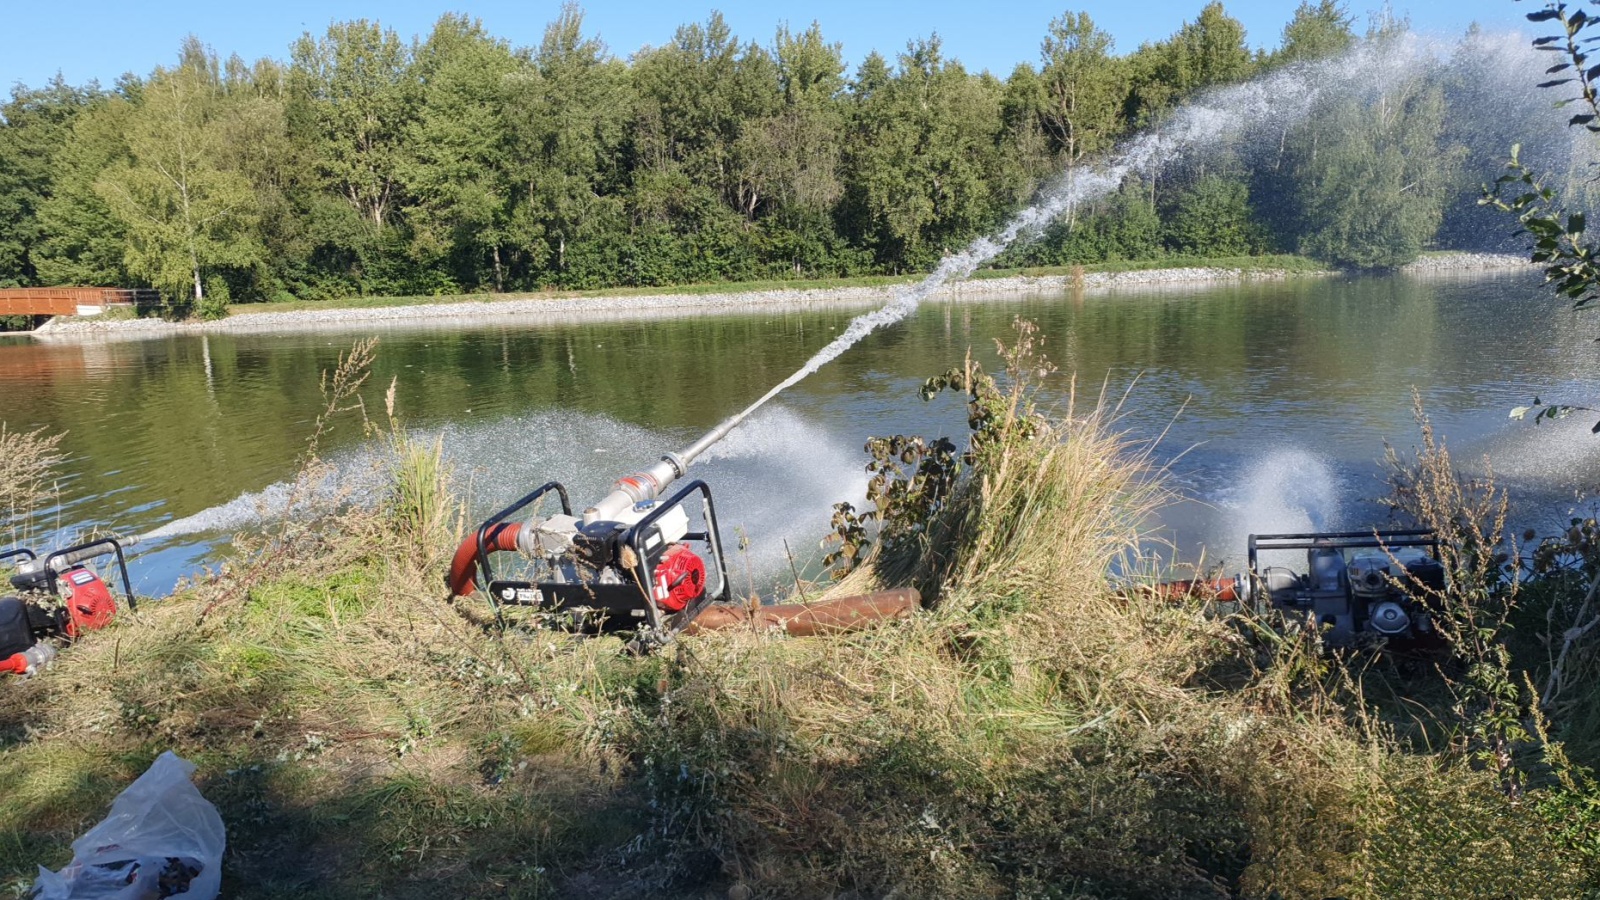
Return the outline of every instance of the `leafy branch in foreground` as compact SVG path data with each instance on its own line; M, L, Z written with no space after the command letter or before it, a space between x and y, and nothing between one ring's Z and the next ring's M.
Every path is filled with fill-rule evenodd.
M1516 235L1529 235L1533 240L1528 259L1543 268L1547 282L1576 309L1586 309L1600 299L1600 246L1586 236L1586 214L1564 208L1556 191L1548 185L1541 174L1520 161L1521 145L1513 145L1506 170L1491 186L1485 185L1479 202L1516 216L1521 226ZM1534 39L1535 49L1559 54L1563 59L1545 70L1545 75L1558 76L1538 84L1542 88L1576 87L1576 95L1563 98L1556 105L1581 104L1583 110L1571 117L1568 124L1600 134L1600 92L1595 84L1600 77L1600 65L1590 66L1587 48L1600 37L1583 34L1600 21L1583 10L1570 11L1565 2L1550 2L1542 9L1526 16L1533 23L1554 22L1560 26L1559 33ZM1576 411L1596 411L1587 407L1562 404L1544 404L1536 396L1531 405L1516 407L1509 415L1518 420L1537 409L1534 422L1562 418ZM1591 430L1600 434L1600 421Z

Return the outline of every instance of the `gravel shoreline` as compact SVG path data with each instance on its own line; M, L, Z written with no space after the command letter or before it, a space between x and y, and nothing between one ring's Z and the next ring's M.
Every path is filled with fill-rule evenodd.
M1460 252L1422 257L1400 269L1402 273L1409 275L1463 275L1475 277L1485 272L1527 270L1536 268L1525 255L1498 253L1473 253Z
M93 317L53 319L32 334L48 340L145 339L175 334L325 330L375 327L458 327L468 324L636 319L753 308L788 308L821 305L869 306L884 302L896 288L883 286L767 290L720 293L567 298L529 297L387 307L238 313L215 322L170 322L156 318L104 320ZM939 288L929 299L958 299L1067 292L1076 289L1097 293L1126 289L1136 291L1333 274L1226 268L1177 268L1108 273L1086 273L1076 285L1072 275L1024 276L959 281ZM1476 274L1529 266L1524 257L1490 254L1453 254L1423 258L1401 270L1409 275Z

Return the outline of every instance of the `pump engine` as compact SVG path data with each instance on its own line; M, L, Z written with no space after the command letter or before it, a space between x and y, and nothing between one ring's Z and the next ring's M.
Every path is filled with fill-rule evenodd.
M42 559L33 549L16 548L0 553L0 561L19 560L10 582L16 594L0 597L0 671L23 675L34 672L55 657L56 641L74 641L86 632L104 628L113 619L117 608L110 586L86 563L101 556L114 555L125 598L131 610L136 602L130 586L122 542L115 538L102 538L48 553Z
M1444 589L1444 569L1439 561L1438 538L1432 530L1397 530L1391 531L1275 534L1249 535L1247 572L1203 585L1220 601L1234 601L1299 613L1320 627L1328 646L1350 646L1369 636L1404 642L1426 641L1436 636L1427 596ZM1259 566L1262 552L1305 549L1307 570L1301 574L1283 566ZM1196 586L1191 582L1176 582L1166 586L1182 585L1185 591Z

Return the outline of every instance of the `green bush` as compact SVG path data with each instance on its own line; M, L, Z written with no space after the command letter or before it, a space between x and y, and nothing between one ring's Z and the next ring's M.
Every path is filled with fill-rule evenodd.
M218 275L206 278L204 296L196 303L195 310L196 315L203 320L212 321L224 318L228 315L231 302L231 292L227 281Z

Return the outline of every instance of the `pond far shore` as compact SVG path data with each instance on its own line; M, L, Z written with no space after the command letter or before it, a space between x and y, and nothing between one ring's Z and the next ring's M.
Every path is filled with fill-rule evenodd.
M225 319L176 321L159 318L56 317L31 334L51 340L92 340L98 338L151 338L170 334L345 329L369 323L388 325L496 319L648 318L653 315L831 304L868 305L885 300L894 290L917 283L923 277L842 279L832 282L771 282L651 289L521 294L482 294L419 298L350 298L326 303L238 304ZM1142 269L1133 264L1034 270L989 271L941 286L931 298L960 299L1000 295L1158 289L1194 285L1336 275L1299 256L1270 256L1195 262L1170 260ZM1518 255L1453 252L1428 254L1400 270L1416 276L1468 276L1531 268L1526 258Z

